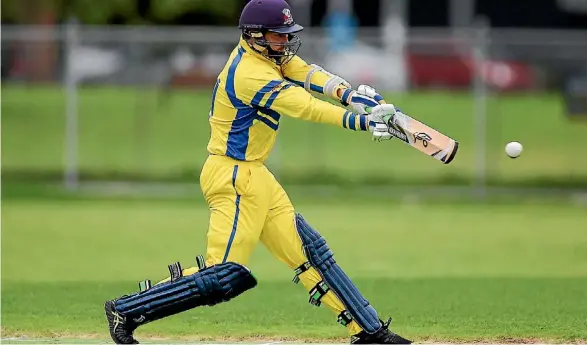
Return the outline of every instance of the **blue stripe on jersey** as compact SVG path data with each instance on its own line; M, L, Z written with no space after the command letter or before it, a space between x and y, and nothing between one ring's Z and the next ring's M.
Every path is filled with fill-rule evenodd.
M211 106L210 111L209 117L213 116L214 112L214 108L215 100L216 96L220 81L218 78L213 89L212 96Z
M323 87L319 86L320 85L311 84L310 86L310 90L316 92L323 94L324 94L324 91Z
M291 82L297 85L297 86L304 87L304 82L297 81L293 79L286 77L285 78L286 80Z
M355 121L356 119L356 115L353 113L351 113L349 119L349 128L352 130L356 130L356 125Z
M229 68L225 90L233 106L237 109L237 113L230 130L228 134L226 156L239 160L245 160L246 156L246 151L248 146L249 136L249 130L253 123L255 113L255 109L248 106L237 98L235 90L235 73L245 51L242 47L238 47L238 51Z
M277 112L276 111L271 109L271 107L273 103L278 96L280 92L289 88L293 86L292 84L287 84L278 90L274 92L271 94L263 108L259 108L258 110L262 113L269 116L274 120L278 122L279 122L281 115Z
M239 109L247 106L241 101L236 96L234 80L237 67L240 62L245 51L242 47L239 47L238 52L231 64L228 71L227 82L225 87L225 91L226 91L231 102L235 108Z
M273 103L281 91L285 90L291 87L293 85L291 84L287 84L278 90L272 93L264 107L270 109Z
M235 214L233 220L233 224L232 229L222 262L225 263L228 257L234 238L236 234L240 209L240 203L241 195L237 193L236 186L236 180L238 172L238 165L234 165L232 179L232 185L234 189L236 194L235 205Z
M251 102L252 107L253 106L259 106L261 101L265 95L266 94L270 91L277 86L282 83L282 81L274 80L272 80L263 87L256 93Z
M324 92L324 88L318 85L312 84L310 86L310 90L316 92L323 94ZM305 86L304 82L302 82L286 77L285 78L286 80L293 83L298 86L302 87L306 87Z
M255 119L256 119L262 122L269 127L275 131L278 129L279 125L280 124L276 124L270 120L257 114L255 115ZM259 111L265 114L265 112L261 110Z
M363 131L367 131L367 116L365 115L360 115L360 129Z
M270 117L277 122L279 122L281 116L280 115L280 114L273 110L264 108L258 108L257 111L266 115Z

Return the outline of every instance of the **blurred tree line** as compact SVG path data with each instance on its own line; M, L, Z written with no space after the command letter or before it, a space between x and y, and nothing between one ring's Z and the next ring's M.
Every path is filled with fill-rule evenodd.
M75 17L82 23L96 25L237 25L240 10L248 0L1 0L1 15L2 23L19 24L51 24L65 22L68 18Z

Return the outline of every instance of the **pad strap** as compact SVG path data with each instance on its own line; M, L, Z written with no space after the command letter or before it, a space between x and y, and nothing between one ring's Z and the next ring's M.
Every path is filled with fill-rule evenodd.
M295 274L294 278L292 280L295 284L299 283L300 279L299 276L311 268L311 264L308 262L306 262L304 263L294 270Z
M141 292L146 291L152 287L152 283L151 280L148 279L140 282L139 283L139 291Z
M320 281L315 287L311 289L309 293L310 295L309 303L315 306L320 306L322 297L327 293L330 289L327 284L323 281Z
M345 310L344 310L338 315L337 322L344 326L346 326L353 321L352 315L351 315L349 311Z
M196 258L197 265L200 271L206 268L206 265L204 257L202 255L198 255Z
M179 262L176 262L167 266L170 272L171 280L173 282L179 279L183 276L183 272L181 266Z

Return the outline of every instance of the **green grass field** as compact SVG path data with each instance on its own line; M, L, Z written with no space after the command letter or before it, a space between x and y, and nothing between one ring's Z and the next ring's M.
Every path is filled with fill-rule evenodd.
M587 342L587 212L585 207L548 197L491 199L485 202L425 197L422 203L402 202L402 196L354 194L348 184L360 191L365 186L359 182L398 184L470 184L476 169L473 100L469 94L432 92L385 96L410 114L458 139L462 146L455 161L446 167L399 142L374 143L366 136L332 127L283 118L277 148L268 164L284 184L303 184L286 188L299 212L326 237L339 262L384 318L393 316L393 329L417 341ZM46 183L61 177L63 167L65 94L51 87L2 86L2 338L23 336L85 342L109 339L102 309L104 301L138 289L138 281L148 278L156 281L167 276L167 264L180 260L184 267L195 264L195 255L204 254L208 212L199 191L182 199L72 195ZM142 178L197 181L209 132L207 119L210 91L173 91L167 98L153 90L86 88L79 91L80 166L84 179ZM140 328L138 339L243 340L293 339L308 341L348 341L346 333L327 309L310 306L305 289L290 282L294 272L274 260L261 245L251 259L250 267L260 281L257 288L223 305L198 309ZM487 112L487 174L492 184L587 187L586 122L568 122L558 95L512 95L490 97ZM511 161L502 151L509 140L522 141L525 150L521 158ZM305 193L313 184L344 183L335 195Z
M457 159L447 167L399 142L372 143L367 136L325 125L319 125L287 118L282 119L278 143L269 164L284 182L305 183L319 179L320 183L353 182L364 180L404 184L456 183L467 184L472 180L477 166L475 143L474 100L469 93L427 92L429 93L387 94L387 99L402 107L406 112L457 139L461 143ZM139 175L143 178L184 178L195 180L205 156L209 130L207 120L211 90L173 91L167 98L153 90L87 87L79 90L79 165L85 178L114 178L118 176ZM562 100L556 95L546 94L513 95L491 96L487 108L487 173L491 183L530 184L543 179L551 185L562 184L587 186L587 141L581 139L587 131L587 122L571 122L565 117ZM65 115L65 94L56 88L4 86L2 92L2 137L3 175L10 177L22 178L31 174L59 177L63 169ZM513 139L524 143L524 153L520 159L511 160L503 152L505 144Z
M299 211L326 237L338 260L383 317L393 316L393 329L418 341L519 341L587 342L587 211L579 206L548 204L402 204L383 200L323 199L318 202L302 197L292 197ZM137 290L139 280L164 278L168 264L179 259L185 267L194 263L196 255L203 253L208 210L201 200L100 200L14 199L4 197L2 210L2 338L19 336L82 339L108 339L101 305L105 300ZM258 287L227 303L211 308L201 308L145 326L137 332L138 339L190 339L194 340L245 339L294 339L330 341L346 341L346 333L327 309L310 306L304 288L291 283L292 272L276 261L260 245L249 264L259 280Z

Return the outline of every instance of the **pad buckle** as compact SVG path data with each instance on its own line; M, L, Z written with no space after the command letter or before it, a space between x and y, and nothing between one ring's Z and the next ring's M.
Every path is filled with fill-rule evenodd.
M181 266L179 262L176 262L167 266L170 272L171 280L173 282L179 279L183 276L183 274Z
M321 299L330 289L327 284L323 281L320 281L311 291L310 289L310 294L309 303L315 306L320 306L321 304Z
M149 290L152 286L151 280L147 279L148 280L144 280L140 282L139 283L139 291L142 292Z
M196 258L197 265L200 271L206 268L206 265L204 257L202 255L198 255Z
M300 280L299 275L300 275L311 268L311 264L309 262L305 262L305 263L301 265L297 268L294 270L295 274L294 278L292 279L293 283L297 284Z
M337 322L340 324L344 326L346 326L353 321L352 316L349 311L345 310L344 310L338 315Z

